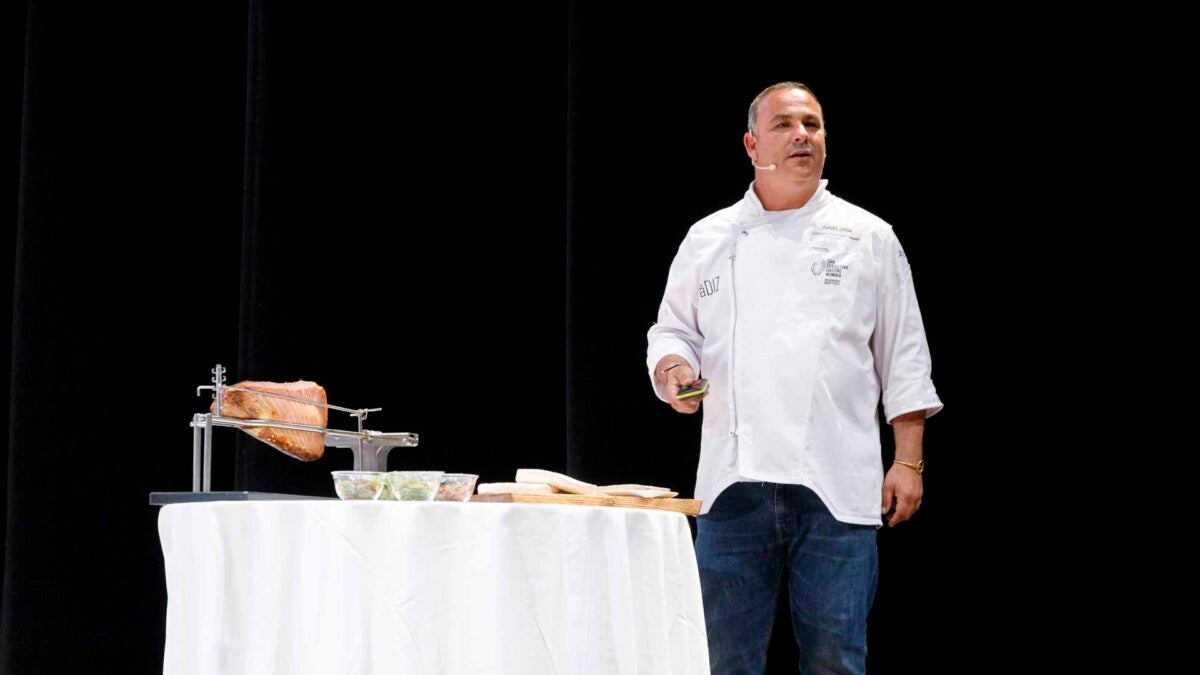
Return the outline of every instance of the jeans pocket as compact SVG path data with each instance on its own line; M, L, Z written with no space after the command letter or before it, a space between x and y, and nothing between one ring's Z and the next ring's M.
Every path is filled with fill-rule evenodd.
M759 483L737 482L724 489L714 501L708 513L699 517L711 522L729 520L742 517L754 511L761 506L764 500L764 494Z

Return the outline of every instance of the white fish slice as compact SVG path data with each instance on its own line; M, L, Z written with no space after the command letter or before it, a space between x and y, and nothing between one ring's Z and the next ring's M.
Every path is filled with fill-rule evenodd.
M672 498L678 496L678 493L667 488L634 484L620 484L614 485L598 486L597 490L602 493L615 496L632 496L646 498Z
M490 494L552 494L556 491L550 485L537 483L491 483L479 484L477 487L477 493L481 495Z
M565 493L589 495L596 493L596 486L570 477L563 474L541 469L518 469L515 480L519 483L540 483L550 485Z

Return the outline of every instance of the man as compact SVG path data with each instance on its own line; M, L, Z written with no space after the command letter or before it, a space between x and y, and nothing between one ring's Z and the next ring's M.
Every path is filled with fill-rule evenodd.
M909 519L921 503L923 421L942 407L931 380L928 348L906 257L889 224L829 193L822 176L827 140L822 108L806 85L789 81L768 87L751 103L744 145L756 177L741 201L692 225L671 267L656 325L649 330L647 363L657 395L679 413L695 413L704 399L702 445L695 494L704 503L696 540L713 674L762 673L781 580L787 574L794 631L804 673L861 673L865 671L867 615L874 595L877 565L875 531L886 517L889 527ZM882 475L877 409L881 398L885 415L896 436L895 463ZM707 394L680 401L676 396L682 386L699 385L701 373L710 384Z

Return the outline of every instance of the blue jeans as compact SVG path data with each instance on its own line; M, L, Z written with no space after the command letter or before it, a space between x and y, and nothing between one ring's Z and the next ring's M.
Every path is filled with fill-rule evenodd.
M800 654L800 671L806 675L834 673L861 674L865 672L867 616L875 593L878 563L875 526L845 524L834 519L814 492L803 486L740 481L721 493L708 513L698 519L696 547L713 675L763 674L782 578L787 574L793 627Z

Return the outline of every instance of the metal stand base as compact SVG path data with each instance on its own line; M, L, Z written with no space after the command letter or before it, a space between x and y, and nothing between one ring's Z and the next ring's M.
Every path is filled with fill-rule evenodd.
M208 492L152 492L149 496L149 504L158 506L181 503L225 501L268 501L291 500L327 500L335 498L327 497L244 491L210 491Z

